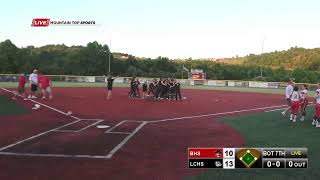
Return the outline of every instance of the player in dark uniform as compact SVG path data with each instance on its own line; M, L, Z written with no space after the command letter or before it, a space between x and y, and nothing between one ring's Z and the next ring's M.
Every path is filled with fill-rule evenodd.
M145 81L142 88L143 88L143 97L144 99L148 97L147 96L148 86L147 81Z
M170 90L170 83L169 79L166 79L165 84L164 98L168 100L169 100Z
M157 83L155 93L155 98L157 99L161 98L162 86L162 79L160 79Z
M107 100L110 100L112 98L112 94L113 82L114 80L111 76L110 74L107 79Z
M179 96L180 101L182 101L181 95L181 91L180 84L178 81L176 81L174 86L175 92L175 97L177 102Z
M151 92L154 97L155 95L155 91L157 82L158 81L154 80L149 84L149 87L148 96L150 96Z
M140 98L141 96L140 95L140 91L139 87L140 83L139 79L137 79L136 82L135 86L136 92L137 97Z
M162 80L160 83L161 88L160 95L160 99L163 99L167 97L165 97L166 95L166 80Z
M169 82L169 94L168 92L169 96L169 100L173 100L173 99L175 96L174 81L174 79L171 79Z
M130 99L131 98L132 98L136 96L135 93L135 77L132 77L132 79L130 85L130 92L128 94Z

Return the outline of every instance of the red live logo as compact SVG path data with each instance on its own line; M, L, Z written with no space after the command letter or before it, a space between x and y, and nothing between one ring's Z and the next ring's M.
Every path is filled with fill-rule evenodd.
M31 26L34 27L45 27L49 26L50 19L48 18L34 18L32 21L32 22Z

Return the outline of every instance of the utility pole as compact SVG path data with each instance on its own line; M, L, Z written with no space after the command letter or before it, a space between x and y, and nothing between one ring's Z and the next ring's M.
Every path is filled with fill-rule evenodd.
M182 69L182 78L183 80L183 76L184 72L183 74L184 69Z
M109 52L108 65L108 71L110 77L111 74L110 62L111 60L111 40L110 38L109 47Z
M261 58L260 71L260 77L263 77L262 67L263 63L263 59L264 47L265 37L262 42L262 49Z

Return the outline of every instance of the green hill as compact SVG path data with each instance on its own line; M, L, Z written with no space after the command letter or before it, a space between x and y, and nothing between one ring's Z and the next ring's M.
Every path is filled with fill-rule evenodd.
M232 64L255 65L260 65L274 69L281 67L287 70L293 70L297 68L313 71L320 71L320 48L310 49L301 48L297 47L289 49L285 51L277 51L268 53L264 53L262 58L262 55L257 55L251 54L247 56L238 58L230 58L223 61L228 64Z

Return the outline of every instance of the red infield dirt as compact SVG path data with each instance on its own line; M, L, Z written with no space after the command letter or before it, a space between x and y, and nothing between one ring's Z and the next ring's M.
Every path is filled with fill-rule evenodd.
M220 116L233 116L246 113L252 113L269 109L263 107L278 108L273 106L283 105L282 96L267 94L204 90L182 90L183 95L188 99L181 101L149 101L137 99L131 99L127 98L128 88L114 88L113 93L113 99L109 101L105 100L105 88L54 88L54 101L36 99L36 101L65 112L72 110L74 117L66 116L42 106L39 110L35 110L30 114L16 116L0 117L0 180L7 180L89 180L99 180L103 179L120 180L136 179L143 180L176 180L202 172L202 170L187 169L187 147L236 147L245 145L245 141L236 130L218 121ZM30 109L36 102L19 100L16 102ZM110 125L110 129L98 129L95 125ZM0 89L0 95L12 95ZM88 155L85 157L73 157L76 155Z

